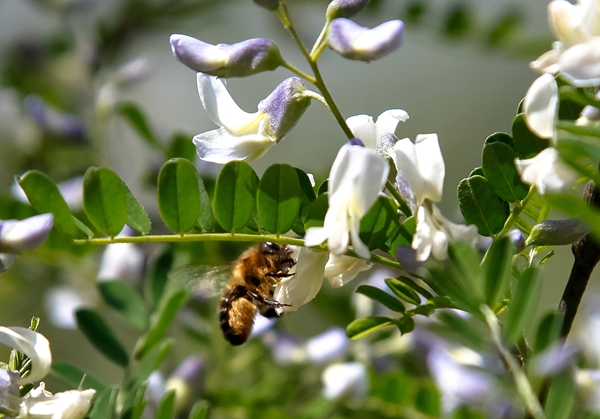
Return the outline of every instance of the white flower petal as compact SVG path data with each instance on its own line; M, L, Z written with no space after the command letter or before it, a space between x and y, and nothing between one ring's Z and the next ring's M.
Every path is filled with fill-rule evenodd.
M198 156L202 159L206 161L223 164L233 160L243 160L252 161L264 155L272 145L277 144L269 136L256 134L240 136L233 135L224 128L213 130L197 135L193 138L193 142L196 147Z
M323 396L328 399L339 399L347 397L354 399L362 397L366 395L368 390L368 380L366 367L362 363L352 362L343 364L338 363L328 366L323 372L322 376L323 386Z
M521 178L525 183L536 186L542 195L547 191L552 192L556 192L568 190L572 188L580 176L565 163L561 160L556 149L552 147L548 147L532 158L523 160L517 158L515 161L517 168L521 174Z
M250 114L242 110L235 102L226 88L224 82L216 77L207 75L202 73L197 73L197 81L199 94L203 105L214 123L226 129L236 135L244 135L258 132L259 123L266 118L266 114L259 112Z
M416 198L417 204L422 204L426 198L435 203L441 201L443 190L443 183L445 175L445 166L439 145L437 134L422 134L417 136L415 145L408 139L403 139L397 142L394 148L400 170L410 185Z
M401 109L389 109L380 114L377 119L376 124L376 137L378 142L381 136L387 133L391 133L394 134L397 126L399 122L404 122L409 119L409 115L405 110Z
M339 288L346 284L356 277L360 272L368 270L373 266L364 259L359 259L343 255L338 255L331 253L325 267L324 276L329 280L330 284L333 288Z
M27 355L31 359L32 367L28 376L18 380L18 384L24 384L39 381L49 372L52 362L52 357L48 340L42 335L26 328L18 327L0 327L0 343L1 343Z
M320 245L329 237L329 233L327 229L323 227L310 227L306 232L304 239L304 242L307 247L311 247Z
M532 83L524 99L523 106L527 124L532 131L541 138L550 139L554 138L555 126L558 115L558 88L554 77L550 74L543 74Z
M559 60L559 64L562 75L575 87L591 87L600 84L600 37L595 37L586 42L575 45L563 52Z
M589 34L584 24L581 7L579 5L575 5L563 0L553 0L548 5L548 16L551 28L557 39L565 43L567 47L582 42L589 39Z
M274 291L273 298L279 302L285 304L291 304L291 306L282 308L281 311L295 311L302 305L307 303L314 298L322 286L324 269L328 256L328 252L316 252L304 247L300 249L295 268L295 273L292 277L280 280Z
M376 126L372 116L362 114L352 116L346 119L346 123L354 135L356 137L362 140L366 147L375 150L377 146L378 137L376 134Z
M23 399L21 403L18 418L23 419L83 419L89 410L96 391L95 389L77 390L72 390L53 394L45 390L44 383L40 383L39 387L31 391Z
M543 54L534 61L529 64L530 68L538 72L543 73L549 73L553 74L557 73L560 69L558 62L560 58L561 51L558 47L553 49Z

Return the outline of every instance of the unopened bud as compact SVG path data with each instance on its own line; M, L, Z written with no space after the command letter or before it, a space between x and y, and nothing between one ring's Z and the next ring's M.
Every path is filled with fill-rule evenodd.
M0 253L0 273L4 273L12 264L14 262L15 256L14 254L6 253Z
M255 38L232 44L223 44L213 45L189 36L174 33L170 38L171 47L174 55L181 62L194 70L207 74L223 78L232 77L243 77L266 71L272 71L281 65L283 61L277 46L273 41L265 38Z
M525 238L523 234L520 230L516 229L512 229L507 235L509 239L513 244L515 247L515 251L516 253L520 253L525 247Z
M46 239L53 225L53 218L52 214L42 214L22 220L10 220L0 221L0 251L8 253L17 253L30 250L42 244Z
M527 245L537 246L556 245L569 245L582 238L586 235L590 233L590 228L586 223L579 219L575 218L560 220L546 220L534 226L526 242Z
M350 145L355 146L365 147L365 145L363 141L359 138L353 138L348 141L349 146Z
M333 0L328 6L326 14L328 20L332 20L336 18L348 18L356 14L362 10L369 2L369 0Z
M337 18L332 21L330 26L328 38L329 46L341 55L346 58L358 60L369 61L381 58L397 49L402 45L404 33L404 23L399 20L394 20L386 22L376 27L371 29L363 27L348 19L344 18Z
M255 4L256 4L266 9L273 11L277 9L279 5L279 0L253 0Z
M296 123L310 104L311 98L301 80L297 77L290 77L282 82L263 100L258 105L258 110L267 114L269 118L269 135L277 139L281 139Z

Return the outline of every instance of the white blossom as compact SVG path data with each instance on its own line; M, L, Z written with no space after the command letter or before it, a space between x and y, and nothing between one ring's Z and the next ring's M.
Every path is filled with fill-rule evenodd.
M558 108L559 104L558 87L554 78L551 74L543 74L532 83L525 97L523 104L523 108L527 125L538 137L546 139L554 139L555 127L558 117Z
M579 175L565 163L560 158L558 152L555 148L550 147L543 150L533 158L521 160L517 158L515 161L517 168L521 174L521 178L525 183L536 186L541 194L547 192L557 192L571 189L578 180Z
M319 245L327 240L329 249L334 254L343 254L351 243L357 254L364 259L370 259L369 249L360 239L359 235L361 218L369 211L386 182L389 171L389 167L385 159L369 148L345 144L340 150L331 168L328 184L328 192L329 208L326 214L323 227L310 227L305 236L305 244L310 247Z
M331 253L325 266L324 275L329 281L332 288L339 288L346 284L356 277L360 272L368 270L373 266L365 260L343 255L338 255Z
M368 382L367 370L364 364L356 362L350 362L348 363L336 363L329 366L324 370L322 375L323 389L323 396L328 399L359 398L366 395L369 387Z
M20 411L17 419L80 419L84 418L90 408L96 390L92 389L80 390L71 390L54 394L46 391L44 383L40 383L39 387L30 391L23 399L20 405Z
M387 133L394 134L398 123L408 121L409 115L404 109L390 109L385 111L378 116L375 122L372 116L361 114L352 116L346 119L346 123L354 135L362 140L366 147L376 150L382 136Z
M20 327L0 327L0 343L5 345L22 353L29 357L32 365L29 373L26 377L17 379L18 384L24 384L39 381L49 372L52 362L52 356L48 340L41 334L26 328Z

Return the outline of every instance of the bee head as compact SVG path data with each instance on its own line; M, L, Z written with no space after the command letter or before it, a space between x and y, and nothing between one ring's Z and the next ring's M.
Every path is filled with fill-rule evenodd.
M260 251L267 254L274 254L280 251L281 251L281 246L275 243L269 242L261 242L259 246Z

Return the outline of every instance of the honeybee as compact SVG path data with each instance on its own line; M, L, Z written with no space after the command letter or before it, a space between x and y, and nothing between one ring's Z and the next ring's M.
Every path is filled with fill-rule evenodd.
M287 245L281 245L269 242L263 242L245 251L237 260L234 265L233 274L223 293L218 314L223 337L233 345L241 345L247 340L252 329L257 309L264 317L273 317L278 316L276 309L288 306L273 299L273 289L282 278L288 278L294 274L288 272L296 263L291 250Z

